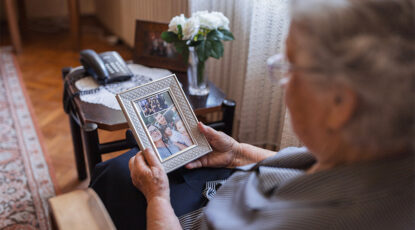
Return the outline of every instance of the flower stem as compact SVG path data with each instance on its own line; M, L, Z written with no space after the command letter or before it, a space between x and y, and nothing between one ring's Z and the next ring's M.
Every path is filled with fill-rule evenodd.
M197 65L197 85L199 86L203 84L204 76L204 72L205 62L203 62L199 60L198 64Z

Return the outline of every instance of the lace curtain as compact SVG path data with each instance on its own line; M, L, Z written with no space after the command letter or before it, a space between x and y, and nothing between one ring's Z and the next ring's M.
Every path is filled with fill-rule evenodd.
M283 92L280 87L272 85L268 77L266 62L267 58L284 50L284 42L289 28L289 19L288 0L189 0L189 7L190 13L201 10L222 11L230 20L230 27L235 36L236 40L225 44L225 50L224 57L219 60L209 60L207 70L210 80L222 89L228 96L237 101L237 109L235 117L235 130L234 134L240 141L278 150L280 146L299 145L289 126L284 127L284 120L289 119L285 114L285 107L283 101ZM282 138L283 129L286 137Z

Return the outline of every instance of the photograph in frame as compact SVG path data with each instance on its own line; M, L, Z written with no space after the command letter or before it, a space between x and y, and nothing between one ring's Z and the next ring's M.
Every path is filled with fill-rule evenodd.
M136 100L135 105L138 109L141 117L150 135L151 139L157 150L158 157L162 162L167 159L195 145L175 105L169 92L165 91L145 98Z
M200 133L197 127L197 119L175 75L173 74L161 79L139 86L116 95L118 101L141 150L147 148L151 148L158 158L164 167L166 172L170 172L212 151L211 147L207 141L204 135Z
M162 40L161 33L168 30L168 23L164 23L141 20L136 20L135 37L134 43L133 54L134 63L138 63L144 65L152 67L169 69L174 71L187 72L187 60L184 60L182 55L176 51L173 45Z

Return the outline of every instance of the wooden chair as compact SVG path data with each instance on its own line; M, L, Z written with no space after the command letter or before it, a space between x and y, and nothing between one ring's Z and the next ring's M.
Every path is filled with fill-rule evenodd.
M51 198L49 201L49 205L51 210L50 214L52 223L52 228L60 230L70 230L74 229L81 230L114 230L116 229L104 205L96 193L91 189L84 190L78 190Z

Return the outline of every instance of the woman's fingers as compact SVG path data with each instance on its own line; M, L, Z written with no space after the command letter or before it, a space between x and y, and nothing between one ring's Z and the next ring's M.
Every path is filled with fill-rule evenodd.
M134 156L130 158L129 162L129 166L130 172L132 170L135 159L135 156Z
M196 160L194 161L189 163L185 166L187 169L191 169L198 168L202 167L202 162L200 160Z
M142 173L150 169L149 168L149 167L146 162L143 155L143 151L140 152L140 153L135 156L134 165L139 172Z
M151 166L157 166L155 167L163 168L160 162L153 151L152 149L146 148L143 152L145 160L146 160L150 167Z
M132 157L131 157L128 164L130 171L133 169L136 156L139 154L141 154L141 151L139 151Z
M218 135L217 131L216 131L212 128L203 124L204 123L199 122L198 125L199 130L203 133L209 142L213 140L216 135Z
M129 166L130 170L135 166L136 166L141 169L148 168L150 167L148 166L161 166L161 164L157 157L156 157L154 153L151 149L148 148L143 151L138 152L138 153L129 160Z

